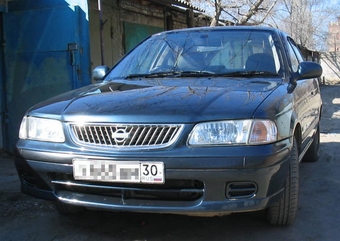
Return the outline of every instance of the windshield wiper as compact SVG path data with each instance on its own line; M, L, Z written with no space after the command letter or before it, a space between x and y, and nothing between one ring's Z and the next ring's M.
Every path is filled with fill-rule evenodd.
M152 73L140 74L131 74L125 77L125 79L144 78L149 78L170 77L177 77L175 78L182 77L230 77L244 77L265 76L278 76L278 74L266 71L241 71L222 73L217 73L209 71L202 71L197 70L193 71L165 71Z
M271 72L265 71L235 71L237 72L232 72L216 74L219 76L228 77L246 77L263 76L278 76L279 74Z
M159 72L143 74L131 74L125 77L125 79L142 78L153 78L162 77L175 76L179 74L179 72L175 71L166 71L164 72Z
M214 76L217 74L214 72L206 71L202 71L196 70L198 71L180 71L178 72L180 77L195 77L210 76Z
M168 76L175 77L192 77L211 76L215 76L216 74L217 73L206 71L200 71L196 70L198 71L165 71L152 73L142 74L131 74L125 77L125 79L142 78L149 78L166 77L170 77Z

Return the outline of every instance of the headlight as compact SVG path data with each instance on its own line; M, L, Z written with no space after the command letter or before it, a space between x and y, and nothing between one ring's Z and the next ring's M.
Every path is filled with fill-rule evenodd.
M64 142L65 140L62 124L60 121L56 120L40 118L30 117L24 117L21 124L19 134L19 138L22 139L29 139L41 141L56 142Z
M236 120L234 121L228 121L210 122L197 124L192 131L189 137L189 145L222 145L245 144L249 144L253 145L258 144L263 144L277 141L277 128L274 122L269 120Z

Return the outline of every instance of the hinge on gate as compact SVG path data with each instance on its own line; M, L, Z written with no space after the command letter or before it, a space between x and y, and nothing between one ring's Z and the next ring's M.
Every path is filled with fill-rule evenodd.
M76 43L69 43L68 46L68 51L74 51L78 50L78 44Z

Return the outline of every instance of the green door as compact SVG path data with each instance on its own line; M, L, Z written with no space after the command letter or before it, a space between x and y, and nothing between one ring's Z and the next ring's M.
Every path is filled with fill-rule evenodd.
M160 32L164 30L163 28L145 25L132 23L124 22L124 34L125 38L124 41L125 53L129 52L131 50L138 44L146 38L152 34Z

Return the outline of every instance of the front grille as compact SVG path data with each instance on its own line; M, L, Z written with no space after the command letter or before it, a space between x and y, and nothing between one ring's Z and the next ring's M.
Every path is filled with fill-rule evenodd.
M77 181L73 179L72 175L66 174L50 174L51 182L54 186L54 191L68 191L73 193L94 195L106 197L112 197L124 200L132 199L137 200L177 201L194 201L202 198L204 191L204 185L201 181L193 180L166 180L166 183L161 185L153 184L129 184L100 182L84 181Z
M182 129L183 125L137 125L121 124L117 125L113 124L112 125L104 124L88 124L82 125L72 124L70 129L75 142L85 145L108 147L140 148L159 148L168 146L176 141Z
M257 191L257 186L255 183L251 182L230 182L232 183L228 183L226 189L226 195L228 199L238 199L251 198L255 196Z

